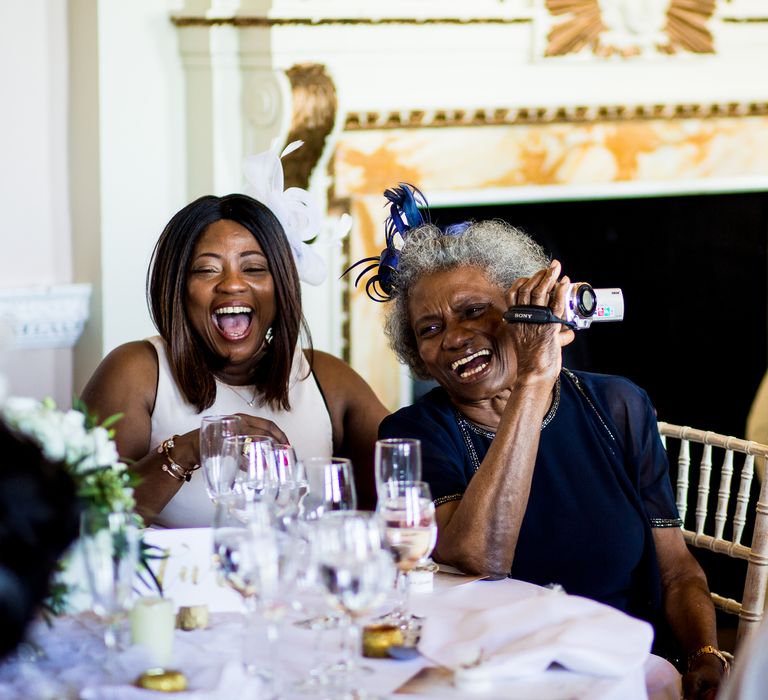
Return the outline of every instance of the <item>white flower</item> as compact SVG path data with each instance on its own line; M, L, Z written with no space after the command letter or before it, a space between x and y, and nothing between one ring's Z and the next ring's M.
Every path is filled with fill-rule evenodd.
M0 413L7 424L15 431L30 438L41 447L46 457L52 461L65 463L74 473L82 473L91 469L109 467L121 473L125 467L120 463L116 445L104 427L86 428L84 414L75 410L63 411L56 409L51 401L40 402L30 398L20 397L12 397L7 400Z
M247 181L244 192L267 206L278 219L289 241L300 278L309 284L318 285L324 281L327 275L324 259L305 242L318 237L322 227L322 215L319 207L308 191L294 186L284 191L284 176L281 158L291 153L303 145L303 141L293 141L280 154L276 145L264 152L247 158L244 164L244 174Z

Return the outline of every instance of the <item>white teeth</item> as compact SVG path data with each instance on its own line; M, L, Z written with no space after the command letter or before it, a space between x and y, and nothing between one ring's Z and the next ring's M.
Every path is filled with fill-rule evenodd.
M474 369L466 371L467 372L460 373L460 377L465 378L472 376L482 371L487 367L489 363L483 363L483 364Z
M469 356L460 359L453 362L451 366L452 371L455 371L461 366L480 356L488 356L491 354L489 349L483 349ZM476 370L461 376L469 376L480 370ZM484 368L487 364L486 362L480 369Z
M216 315L232 314L247 313L251 313L252 309L248 307L242 306L230 306L220 308L215 311Z

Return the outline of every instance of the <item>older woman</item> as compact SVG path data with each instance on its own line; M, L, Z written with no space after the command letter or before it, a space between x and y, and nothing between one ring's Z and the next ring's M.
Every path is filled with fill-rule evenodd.
M685 546L670 485L665 452L659 440L654 412L646 393L624 378L570 371L561 366L562 347L573 341L574 332L559 323L506 323L502 315L513 305L545 306L562 319L569 280L529 237L501 221L485 221L443 231L421 221L410 191L404 187L386 194L394 203L387 244L369 290L392 298L385 329L393 350L418 378L433 378L441 385L416 402L383 420L379 437L412 437L422 440L424 479L430 483L440 532L434 558L465 571L494 578L510 576L540 584L560 583L567 592L594 598L654 623L659 633L667 622L690 661L684 681L687 697L710 697L725 671L725 661L717 650L715 619L705 576Z
M341 455L351 457L355 466L361 504L371 503L372 454L378 423L387 412L367 384L343 362L325 353L300 348L299 335L304 326L299 279L288 239L279 221L267 206L245 195L235 194L223 197L205 196L186 206L171 219L156 244L148 280L149 305L159 336L125 344L112 351L102 362L82 394L85 403L102 417L122 412L115 439L121 456L133 460L132 469L140 478L136 493L138 507L148 520L166 527L210 526L213 511L199 470L199 427L203 415L240 414L248 434L262 434L293 445L299 457Z

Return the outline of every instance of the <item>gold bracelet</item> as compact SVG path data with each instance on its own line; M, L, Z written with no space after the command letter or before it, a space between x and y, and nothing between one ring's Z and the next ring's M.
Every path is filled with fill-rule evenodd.
M199 469L200 465L196 464L191 468L186 468L175 461L171 455L171 451L175 445L175 441L180 436L176 435L163 441L157 449L158 454L164 454L168 461L168 464L163 464L161 469L177 480L189 482L191 480L192 474L195 470Z
M715 647L711 645L704 645L687 656L687 667L690 672L691 663L704 654L710 654L716 656L721 662L723 667L724 675L727 676L730 669L730 664L724 654Z

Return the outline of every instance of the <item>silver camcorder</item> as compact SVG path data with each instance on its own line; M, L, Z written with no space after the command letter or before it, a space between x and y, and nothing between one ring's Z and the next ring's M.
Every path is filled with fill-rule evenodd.
M577 282L570 285L566 297L565 320L574 324L577 329L589 328L592 322L617 321L623 320L624 314L624 303L622 291L618 288L609 288L595 289L589 283Z

